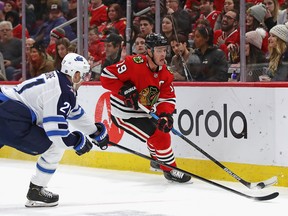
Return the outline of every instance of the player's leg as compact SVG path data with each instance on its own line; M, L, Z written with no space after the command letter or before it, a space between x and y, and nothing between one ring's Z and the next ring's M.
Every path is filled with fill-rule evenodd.
M45 189L56 170L60 161L61 160L65 150L60 148L53 144L52 144L50 148L44 153L40 156L37 162L36 167L36 173L32 176L29 188L27 195L28 200L25 205L27 207L50 207L58 205L59 195L51 192Z
M158 160L175 167L177 166L176 163L173 151L171 144L171 138L170 133L165 133L157 129L156 129L154 133L148 140L149 144L154 146L155 150L156 156ZM188 181L192 178L191 177L181 172L169 168L161 165L161 169L163 170L164 176L166 179L183 183Z

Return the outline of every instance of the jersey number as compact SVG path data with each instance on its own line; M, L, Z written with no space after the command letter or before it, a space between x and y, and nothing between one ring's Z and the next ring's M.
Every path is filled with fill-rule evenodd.
M18 90L15 90L20 94L27 89L31 88L32 87L38 85L46 83L44 82L46 81L42 78L40 79L33 80L33 81L28 83L24 85Z
M120 74L124 73L127 69L127 67L124 63L126 61L121 62L120 64L116 64L117 70L119 74Z

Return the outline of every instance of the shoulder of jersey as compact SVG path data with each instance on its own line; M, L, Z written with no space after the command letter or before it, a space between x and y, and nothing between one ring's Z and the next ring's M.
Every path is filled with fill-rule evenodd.
M137 64L141 64L144 63L144 60L142 56L136 55L138 56L133 56L132 58L133 62Z

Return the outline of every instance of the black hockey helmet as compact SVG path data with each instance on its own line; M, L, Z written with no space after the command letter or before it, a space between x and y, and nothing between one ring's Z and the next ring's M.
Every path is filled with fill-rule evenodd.
M150 33L152 34L147 35L145 39L145 43L147 48L153 49L154 47L161 46L167 46L168 44L168 42L166 38L160 34L154 33Z

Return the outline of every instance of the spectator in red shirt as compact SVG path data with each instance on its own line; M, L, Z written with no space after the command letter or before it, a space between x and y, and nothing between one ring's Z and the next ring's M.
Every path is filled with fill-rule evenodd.
M203 19L203 18L208 20L212 29L214 29L214 26L216 21L218 17L221 12L217 10L214 9L215 5L214 4L214 0L201 0L200 11L203 14L201 14L199 19Z
M237 60L229 58L229 52L236 52L238 57L239 55L240 37L240 33L238 30L239 19L239 15L236 10L230 10L223 16L221 24L221 29L215 31L214 34L214 44L218 46L219 48L225 52L227 59L228 60L232 60L231 63L236 63ZM239 57L238 59L239 62Z
M97 26L97 27L101 25L103 23L107 21L108 19L107 13L108 7L102 3L102 0L91 0L91 2L88 8L88 10L90 14L90 27Z
M108 17L108 21L105 22L101 24L98 28L99 32L101 32L103 36L104 34L105 36L105 31L110 28L114 28L118 30L123 39L125 34L126 28L126 18L123 10L119 4L115 3L109 6L107 12Z
M20 19L19 15L17 11L12 10L12 11L7 12L5 15L5 19L6 21L10 21L12 24L13 28L12 33L13 31L13 36L17 38L22 39L22 24L20 23ZM28 38L30 37L30 35L26 27L25 33L25 37Z

